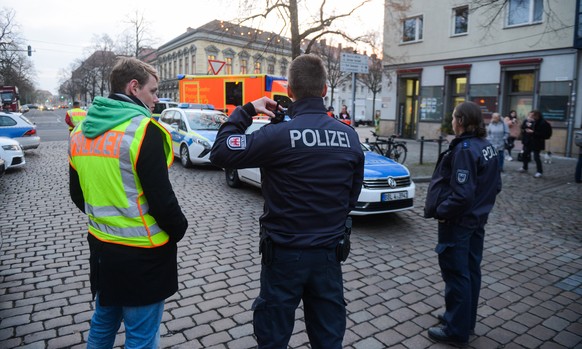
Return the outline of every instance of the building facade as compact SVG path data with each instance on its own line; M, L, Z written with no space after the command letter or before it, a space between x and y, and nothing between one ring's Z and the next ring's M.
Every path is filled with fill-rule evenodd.
M159 96L169 98L178 101L178 74L205 75L213 75L214 71L209 62L212 61L225 62L218 73L219 75L242 74L268 74L282 76L286 76L287 67L291 59L291 45L289 40L276 34L217 20L214 20L196 29L188 28L186 32L159 47L155 65L160 75Z
M546 142L547 149L555 153L569 155L574 151L577 155L577 148L573 148L573 130L581 123L582 104L576 102L576 95L581 94L577 82L580 75L580 61L575 42L580 5L578 0L511 0L498 2L478 8L473 1L445 0L410 0L410 7L401 12L396 21L386 5L384 37L384 66L388 79L382 90L382 133L388 134L394 132L411 139L435 139L450 132L451 113L457 104L464 101L474 101L480 105L487 122L493 112L499 112L504 116L514 109L522 121L532 109L539 109L554 128L553 137Z

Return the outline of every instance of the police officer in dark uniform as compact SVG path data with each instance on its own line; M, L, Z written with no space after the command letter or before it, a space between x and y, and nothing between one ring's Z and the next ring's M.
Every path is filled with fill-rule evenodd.
M448 150L440 154L431 182L428 188L425 207L425 217L438 219L438 243L436 249L442 276L445 283L445 313L438 316L443 326L430 328L427 333L431 339L461 347L468 345L469 334L474 333L481 280L480 264L482 259L484 239L484 227L495 202L496 196L501 190L501 183L498 156L503 156L485 139L486 131L479 106L472 102L465 102L458 105L453 112L452 126L457 137L451 143Z
M262 255L261 286L260 294L252 306L254 331L260 348L286 348L293 330L296 308L303 299L306 327L312 349L332 349L341 348L346 325L346 315L341 267L341 260L345 260L349 243L348 213L355 207L362 186L364 157L357 133L350 127L328 116L322 98L327 93L325 68L321 59L314 55L301 55L289 65L288 94L294 101L287 111L291 121L269 124L247 136L244 131L251 125L253 116L261 112L273 118L277 103L265 97L237 108L219 130L210 158L213 164L227 168L261 167L263 196L265 200L264 212L260 219L260 251Z

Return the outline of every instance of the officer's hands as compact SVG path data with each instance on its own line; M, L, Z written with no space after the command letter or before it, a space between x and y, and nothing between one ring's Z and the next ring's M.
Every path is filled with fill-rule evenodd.
M262 113L268 116L272 118L276 115L273 112L277 106L277 102L267 97L263 97L261 98L251 102L253 105L257 114ZM278 108L281 109L281 107Z

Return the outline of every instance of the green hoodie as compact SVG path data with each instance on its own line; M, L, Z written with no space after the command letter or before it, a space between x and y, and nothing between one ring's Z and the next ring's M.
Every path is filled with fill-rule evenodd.
M83 133L86 137L91 139L95 138L118 125L127 121L137 116L142 116L151 117L151 112L146 108L133 103L115 100L99 96L94 98L93 104L89 109L86 118L83 122Z

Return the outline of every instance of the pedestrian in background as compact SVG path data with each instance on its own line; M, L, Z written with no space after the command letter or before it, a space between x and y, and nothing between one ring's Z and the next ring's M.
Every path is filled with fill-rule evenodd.
M505 117L504 122L508 126L509 130L509 135L507 139L506 145L506 149L508 154L506 158L507 161L513 161L513 158L511 154L512 149L515 147L515 140L517 140L520 135L521 131L519 121L517 116L517 112L515 110L511 110L508 116Z
M347 125L351 125L351 119L350 115L347 110L347 106L343 104L340 112L338 115L338 119Z
M164 308L164 301L178 290L177 263L177 243L184 235L188 225L175 196L167 174L173 159L171 136L150 116L157 101L158 75L153 67L134 58L121 58L112 69L110 80L110 94L108 98L96 97L85 121L73 130L69 149L70 171L70 195L77 207L89 216L88 232L91 290L96 303L87 341L87 348L112 348L122 319L125 327L125 348L158 348L159 328Z
M336 118L336 115L334 113L334 108L331 106L329 106L327 110L327 115L333 118Z
M438 259L445 288L445 313L439 316L442 326L429 328L428 335L431 340L465 347L475 328L481 283L481 264L483 253L485 226L498 194L501 190L501 182L498 157L502 155L485 139L486 133L480 107L472 102L465 102L458 105L453 112L452 127L456 136L446 151L440 154L431 182L428 187L424 214L425 218L434 218L438 220L438 243L435 250L438 254Z
M303 300L306 328L313 349L341 349L346 325L346 310L344 300L341 262L347 258L351 223L347 223L348 214L355 206L362 186L364 157L357 133L351 128L330 118L327 114L322 98L327 93L325 65L318 56L308 54L299 56L290 63L288 75L288 95L294 101L289 108L290 121L267 125L250 134L245 134L245 130L251 125L253 116L260 112L272 117L276 102L265 97L235 109L226 123L221 126L211 152L210 159L214 165L225 168L261 167L262 190L265 201L264 213L260 218L260 251L262 258L259 295L252 305L254 332L260 348L286 348L294 328L296 307Z
M490 124L487 127L487 139L494 147L498 151L499 168L501 172L503 172L504 160L504 153L506 141L509 135L509 130L505 122L501 120L500 114L495 112L492 115Z
M65 121L69 127L69 132L71 132L75 126L76 126L80 123L86 118L87 112L81 108L81 103L78 101L74 101L73 104L73 108L69 110L67 110L65 117Z
M531 153L533 153L534 160L536 163L536 168L537 172L534 175L535 178L540 178L543 174L542 162L540 156L540 152L545 149L545 140L550 138L552 134L552 127L543 117L542 113L537 110L532 110L522 124L521 128L522 132L523 154L522 160L524 165L517 171L522 172L528 172L528 165L531 158Z

